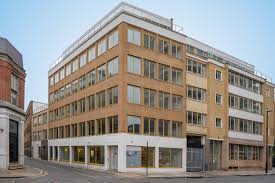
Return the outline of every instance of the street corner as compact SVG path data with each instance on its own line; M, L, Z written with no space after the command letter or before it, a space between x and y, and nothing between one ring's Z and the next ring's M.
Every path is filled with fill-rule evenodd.
M47 175L47 172L41 169L32 167L27 165L22 168L13 170L5 170L7 169L0 170L0 180L14 178L21 178L38 177Z

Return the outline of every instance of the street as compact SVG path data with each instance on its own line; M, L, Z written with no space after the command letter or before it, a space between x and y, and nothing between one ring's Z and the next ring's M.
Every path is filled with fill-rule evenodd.
M258 176L237 176L210 178L151 178L135 177L131 178L127 177L122 177L117 175L113 175L109 173L104 173L87 170L79 169L61 165L56 164L44 161L30 159L26 159L26 165L27 165L47 171L47 174L43 176L32 178L28 178L12 179L8 180L0 179L0 183L110 183L115 183L120 182L124 183L128 182L135 183L164 183L168 182L179 183L222 183L241 183L245 182L254 183L274 183L275 175L271 175L265 176L266 175Z

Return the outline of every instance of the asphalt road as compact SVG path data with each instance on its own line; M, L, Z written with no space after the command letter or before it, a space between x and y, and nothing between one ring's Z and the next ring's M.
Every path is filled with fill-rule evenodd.
M34 178L14 179L6 180L0 179L0 183L118 183L116 182L126 183L130 182L131 183L175 183L247 183L245 182L254 183L275 183L275 175L261 176L232 176L228 177L208 178L166 178L144 178L140 177L128 178L115 175L108 173L104 173L87 170L79 169L61 165L56 164L44 161L36 160L31 160L27 159L25 163L34 167L47 171L47 175L39 177Z

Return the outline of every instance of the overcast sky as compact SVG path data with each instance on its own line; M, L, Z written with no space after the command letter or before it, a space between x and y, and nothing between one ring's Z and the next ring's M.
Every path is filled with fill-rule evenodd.
M1 0L0 5L1 9L0 14L0 36L9 39L12 44L23 54L24 66L27 74L25 96L25 110L30 100L43 102L47 102L47 82L49 65L59 57L62 51L98 21L121 1L115 0L103 0L99 1L89 0L47 0L43 1L31 0L19 1ZM185 34L210 45L247 62L255 65L256 69L274 78L275 82L275 1L269 0L261 1L241 0L209 0L205 1L201 0L129 0L130 3L168 18L173 18L176 24L183 26Z

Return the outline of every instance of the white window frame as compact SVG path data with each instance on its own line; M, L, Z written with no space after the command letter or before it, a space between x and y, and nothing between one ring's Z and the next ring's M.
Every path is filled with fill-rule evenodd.
M108 77L111 77L119 73L119 62L118 57L117 57L113 59L108 62Z
M133 56L128 55L127 60L127 64L128 72L131 73L139 75L141 75L141 58ZM136 62L139 62L137 63L138 67L136 68L135 69Z
M65 68L62 68L60 71L60 75L59 73L60 77L60 81L61 80L65 78Z
M223 79L222 75L222 71L217 69L215 69L215 79L219 81L221 81L223 80L222 77ZM220 72L220 79L218 78L217 77L217 72Z
M141 32L138 31L133 29L128 29L128 42L136 45L141 46Z
M118 31L117 30L113 32L108 36L108 49L110 49L118 44L119 39L118 35Z
M96 48L94 45L92 48L91 46L88 50L88 62L89 62L95 59L96 57Z
M71 68L71 64L67 64L69 65L66 65L66 77L70 75L72 71Z
M72 67L72 73L73 73L78 70L78 59L75 59L72 64L73 69Z
M86 53L82 53L84 54L80 55L79 60L80 67L79 65L80 68L84 66L85 64L86 66L87 61L87 57Z
M127 91L127 99L128 103L137 104L141 104L141 88L137 86L129 85L128 84Z
M99 56L106 52L106 47L107 49L106 43L106 39L101 40L98 44L98 51L97 49L98 53L98 57Z
M218 128L222 128L223 124L222 126L222 119L218 117L216 118L215 119L215 127ZM217 119L220 119L220 124L221 122L220 126L217 126Z
M222 95L216 93L215 96L215 103L219 105L222 105ZM217 102L217 96L220 96L220 103Z

